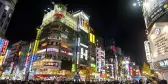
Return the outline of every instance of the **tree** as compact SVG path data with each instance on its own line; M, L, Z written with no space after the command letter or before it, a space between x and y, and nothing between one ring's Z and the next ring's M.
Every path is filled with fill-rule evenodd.
M142 75L149 77L152 75L151 72L150 67L145 63L144 62L142 69Z

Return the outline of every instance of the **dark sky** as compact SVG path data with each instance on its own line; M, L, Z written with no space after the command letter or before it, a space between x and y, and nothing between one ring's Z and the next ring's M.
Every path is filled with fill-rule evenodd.
M63 5L64 4L68 4L68 9L69 11L74 10L72 11L80 10L84 10L90 17L90 25L95 29L97 34L102 37L106 39L114 38L117 46L120 46L126 55L130 55L133 59L137 60L139 58L143 59L145 58L143 41L144 41L144 31L145 27L142 14L141 9L137 7L133 7L132 4L135 0L103 0L99 1L91 0L62 0ZM51 1L53 0L19 0L16 6L15 11L13 15L8 29L6 35L7 39L12 43L17 41L20 40L25 40L30 41L30 40L35 38L36 34L36 27L40 25L42 21L43 14L43 10L49 8L47 7L51 7Z

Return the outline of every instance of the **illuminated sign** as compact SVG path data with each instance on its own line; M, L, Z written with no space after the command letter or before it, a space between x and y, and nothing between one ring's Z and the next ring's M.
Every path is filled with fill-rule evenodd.
M84 44L80 43L78 44L86 48L88 48L88 46Z
M51 37L48 37L48 39L59 40L60 40L60 37L53 36L49 36Z
M61 38L67 39L69 37L66 35L61 33Z
M6 39L5 41L1 51L3 55L4 54L5 54L8 43L8 41Z
M69 49L71 47L65 44L61 44L61 48L62 47Z
M152 60L150 52L149 41L145 41L144 44L145 48L146 56L148 62L151 62Z
M153 63L154 62L162 60L167 59L168 51L168 23L166 22L157 22L159 23L155 23L152 28L151 31L150 31L148 36L150 45L150 50L151 51L147 50L149 53L147 54L151 56L148 57L153 59ZM156 34L156 28L158 32L158 27L159 29L159 33L161 34Z
M64 17L63 11L64 13L65 9L63 5L59 4L60 5L55 5L54 10L55 14L54 12L54 16L58 16L62 18Z
M94 36L91 32L90 34L90 42L95 43L95 34Z
M84 48L79 49L81 50L80 54L80 58L84 59L82 58L85 57L85 60L88 60L88 50L86 48L84 51Z
M63 23L67 26L71 28L76 31L77 31L77 19L70 14L71 13L66 12L65 17L66 18L62 18L61 21Z
M37 53L41 53L48 52L58 52L59 50L55 48L47 48L47 50L45 49L37 51Z
M76 70L76 65L74 64L72 64L72 70L70 71L75 72Z
M0 64L1 66L4 60L4 56L0 56Z
M130 66L130 75L133 76L132 66L131 68Z
M53 66L58 67L58 63L56 62L46 62L45 61L44 66Z
M61 50L60 52L64 54L71 55L73 55L73 53L69 53L71 52Z
M44 26L54 21L53 14L54 16L54 10L51 10L51 11L44 15L42 25Z
M96 52L97 50L96 55L97 55L96 58L97 72L99 72L104 71L105 67L105 59L104 61L105 57L105 52L106 51L102 50L101 46L100 48L96 48Z
M43 47L47 45L47 44L48 43L44 43L39 46Z
M79 28L88 33L89 27L88 28L89 22L89 17L82 11L73 15L75 17L79 17L79 25L78 23Z
M160 67L164 68L168 67L168 60L163 60L165 61L161 61L159 62L160 66Z

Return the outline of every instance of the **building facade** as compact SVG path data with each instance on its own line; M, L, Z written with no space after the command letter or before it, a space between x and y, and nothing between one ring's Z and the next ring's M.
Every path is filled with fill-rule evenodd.
M23 55L21 58L20 56L25 54L25 50L23 53L22 51L22 47L28 44L29 43L24 41L21 41L14 43L11 48L10 50L12 51L10 52L8 57L6 57L5 61L5 65L6 67L3 74L1 75L4 75L4 79L7 75L10 79L15 79L16 71L20 68L18 67L22 68L23 63L22 63L18 65L18 63L19 63L24 59L21 60L22 57L24 57Z
M101 80L103 80L105 77L105 65L106 67L105 62L105 51L103 43L103 39L102 38L98 38L97 41L96 54L96 63L97 71L96 69L97 73L99 73L98 79Z
M145 0L142 5L144 18L146 26L146 28L147 40L144 42L146 54L146 58L148 62L150 65L151 69L155 71L155 73L157 73L159 79L164 79L168 80L168 76L167 78L168 73L167 72L168 68L166 62L167 58L168 60L167 51L168 51L167 44L168 40L166 39L168 38L167 34L168 30L167 31L168 21L167 6L168 2L167 0L163 1L157 0Z
M17 0L0 0L0 12L1 10L0 15L0 34L5 35L6 32L11 18L15 8L15 6L17 2Z
M94 52L95 46L91 48L89 46L89 26L88 21L89 23L89 17L82 11L75 12L71 14L67 11L67 7L61 4L55 4L54 6L54 10L52 10L46 14L44 16L42 24L40 27L41 29L40 33L38 33L35 44L37 48L38 49L35 49L36 52L34 58L32 69L34 72L35 77L40 76L44 78L49 77L53 77L52 75L58 76L59 75L66 75L62 73L66 70L66 71L79 72L81 68L82 69L88 65L90 65L89 48ZM75 69L72 68L75 66Z

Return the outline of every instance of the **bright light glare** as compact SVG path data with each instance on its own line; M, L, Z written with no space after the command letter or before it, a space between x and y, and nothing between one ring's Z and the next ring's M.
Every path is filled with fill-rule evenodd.
M149 7L149 3L145 3L143 4L147 9Z
M138 4L134 3L133 2L133 6L136 6Z

